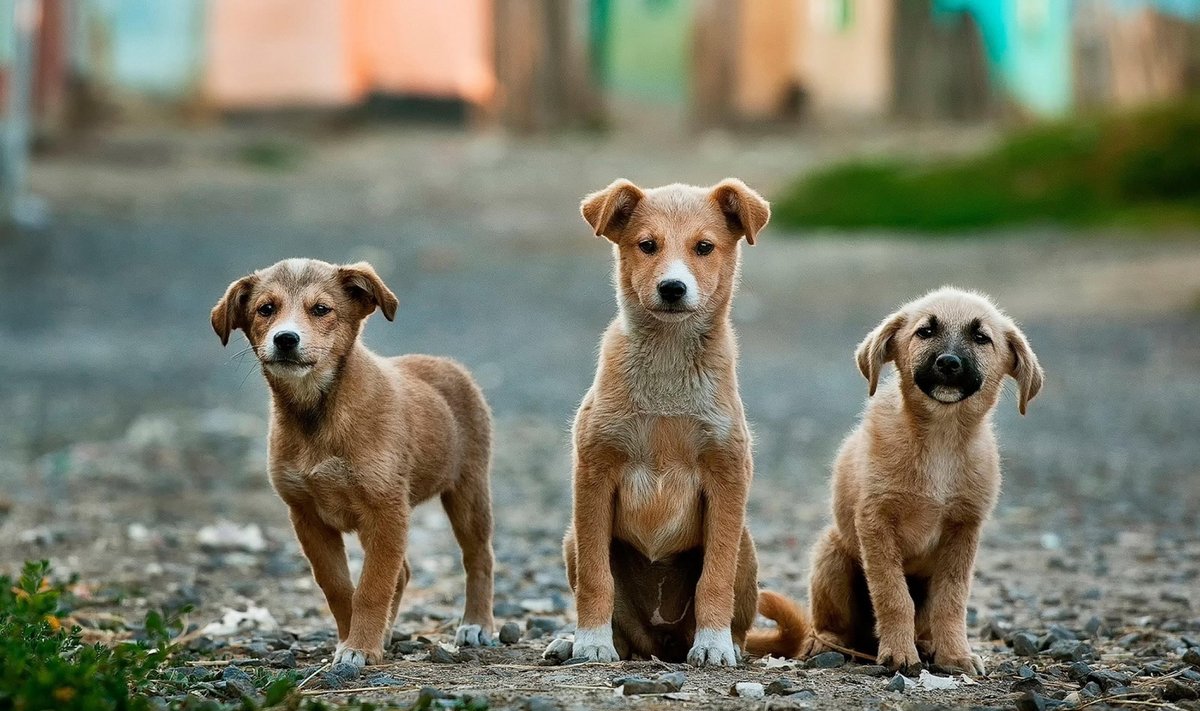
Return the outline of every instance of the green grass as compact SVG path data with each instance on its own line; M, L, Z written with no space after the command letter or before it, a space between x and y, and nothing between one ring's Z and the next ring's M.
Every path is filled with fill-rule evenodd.
M1011 136L989 152L953 161L928 164L887 161L854 162L835 166L801 179L773 202L774 218L790 228L894 229L927 232L949 232L1035 223L1052 223L1070 226L1109 226L1160 229L1200 227L1200 99L1128 114L1085 119L1044 126Z
M149 613L142 628L144 639L107 645L84 643L81 628L70 624L71 597L63 585L52 582L47 562L27 562L18 580L0 575L0 711L148 711L162 709L181 711L260 711L273 708L291 711L372 711L385 707L373 704L329 705L319 700L301 697L293 672L274 673L264 669L250 670L255 694L239 698L208 698L197 692L196 683L220 679L220 670L194 669L186 675L168 666L188 655L171 641L183 631L178 616ZM425 706L486 709L486 699L468 706L457 701L435 702L422 696Z

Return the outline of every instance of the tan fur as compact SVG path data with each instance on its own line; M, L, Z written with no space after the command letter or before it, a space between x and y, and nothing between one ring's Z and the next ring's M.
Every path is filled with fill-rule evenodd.
M947 287L912 302L884 320L857 348L856 359L873 395L859 425L844 442L833 465L833 524L822 534L812 553L810 600L813 631L801 645L787 635L787 646L764 636L762 648L802 657L836 645L877 653L878 661L896 669L919 665L918 642L938 665L982 674L982 660L971 651L964 622L981 526L994 507L1000 486L999 457L990 417L1008 375L1018 380L1018 405L1022 414L1041 388L1043 371L1020 329L984 296ZM916 383L917 370L942 348L957 348L976 364L983 381L976 393L949 405L926 394ZM886 362L895 362L896 374L879 384L880 372ZM976 343L967 331L974 322L990 343ZM918 329L935 322L937 336L918 337Z
M613 242L620 313L604 334L596 379L580 406L574 425L574 516L563 546L569 581L576 597L580 631L612 626L613 646L585 644L578 633L574 653L605 661L615 656L732 664L753 619L757 564L753 543L744 524L746 499L752 476L751 444L734 373L738 354L728 312L738 276L739 239L752 241L769 219L768 203L739 181L730 179L708 189L676 184L646 191L623 179L584 199L580 210L593 229ZM658 284L670 270L694 280L694 302L685 313L665 313L657 300ZM733 637L730 645L708 642L720 636L713 630ZM646 255L639 244L653 239L657 252ZM711 254L696 253L700 242L712 244Z
M478 387L463 367L447 359L420 355L384 358L368 350L359 339L362 321L378 307L390 321L395 314L396 299L368 264L338 266L314 260L286 260L234 282L212 312L212 326L225 344L234 328L243 330L262 367L272 393L269 470L272 485L289 508L294 530L336 621L340 643L334 661L380 663L409 573L405 552L411 506L440 495L460 545L467 574L466 608L459 643L484 643L492 630L492 525L489 482L491 414ZM358 532L366 557L357 588L351 581L342 540L343 532ZM272 332L293 327L301 337L300 349L291 362L281 362L272 351Z

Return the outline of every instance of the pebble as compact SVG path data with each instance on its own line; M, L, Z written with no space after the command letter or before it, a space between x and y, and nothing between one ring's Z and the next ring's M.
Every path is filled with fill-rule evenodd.
M880 665L855 665L848 668L848 672L870 677L883 677L891 673L887 667Z
M674 693L681 690L686 681L686 676L683 672L677 671L663 674L652 680L644 677L634 676L618 677L611 682L614 688L621 686L623 695L656 694Z
M1040 650L1038 638L1031 633L1027 632L1019 632L1013 635L1013 651L1017 656L1028 657L1036 656Z
M390 646L390 651L396 654L405 655L417 653L423 649L425 645L414 640L400 640L393 642Z
M543 617L530 617L527 621L526 626L528 631L532 632L536 630L543 634L550 633L554 633L561 626L559 621L555 618Z
M361 675L361 668L353 664L341 662L332 666L327 674L335 676L347 681L355 680Z
M562 708L557 701L549 697L541 696L532 696L526 700L524 708L528 711L558 711Z
M1017 674L1020 678L1027 679L1035 677L1036 673L1033 668L1027 665L1022 665L1017 669Z
M226 685L226 689L234 691L239 697L246 698L254 698L256 694L256 690L252 678L243 670L235 665L230 665L223 670L222 675L222 679Z
M1068 678L1077 682L1082 682L1087 679L1091 672L1091 668L1087 663L1081 662L1075 662L1068 667L1067 672Z
M1047 651L1052 658L1059 661L1068 661L1073 662L1082 661L1086 658L1092 655L1093 651L1090 645L1081 642L1070 640L1061 640L1052 644Z
M763 684L755 682L736 682L732 689L732 695L742 698L755 699L762 699L765 695L765 689Z
M885 688L889 691L894 691L901 692L905 690L907 683L906 679L901 673L896 673L888 682Z
M1029 677L1020 679L1014 682L1010 687L1010 691L1015 692L1029 692L1039 694L1045 694L1045 687L1041 680L1035 677Z
M499 634L499 639L502 644L510 645L519 642L521 637L522 632L520 626L515 622L507 622L501 628Z
M279 650L271 652L267 655L267 660L270 665L274 667L289 669L295 669L297 666L297 661L294 653L289 650Z
M436 664L455 664L459 661L454 654L439 645L435 645L430 649L428 661Z
M1185 652L1182 657L1182 661L1200 670L1200 648L1192 647Z
M405 681L389 674L377 674L366 679L364 683L367 686L376 686L393 687L405 685Z
M776 696L786 696L796 692L797 690L795 682L785 677L782 677L773 681L765 687L765 694Z
M1016 702L1016 707L1018 711L1045 711L1052 708L1047 698L1039 694L1031 692L1025 692ZM1057 702L1053 705L1057 706Z
M1168 702L1174 702L1188 700L1195 700L1200 697L1200 693L1194 688L1181 682L1176 679L1168 679L1164 685L1159 689L1159 693L1162 699Z
M845 664L846 660L845 656L838 652L834 651L828 651L816 655L807 660L804 664L804 668L817 669L829 669L841 667Z
M1114 688L1127 686L1131 683L1132 679L1131 675L1113 670L1105 669L1094 669L1088 676L1089 681L1097 683L1103 691L1110 691Z

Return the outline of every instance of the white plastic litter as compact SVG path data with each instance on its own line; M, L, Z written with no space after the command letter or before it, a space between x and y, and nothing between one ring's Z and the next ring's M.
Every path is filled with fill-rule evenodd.
M920 674L917 680L917 684L923 688L931 690L946 690L958 688L961 683L952 677L942 677L931 674L928 670L923 669ZM906 687L908 681L906 678Z
M255 630L264 631L273 631L279 628L278 623L266 608L257 606L251 603L246 610L227 609L220 621L214 621L203 627L200 633L211 636L228 636L238 632Z

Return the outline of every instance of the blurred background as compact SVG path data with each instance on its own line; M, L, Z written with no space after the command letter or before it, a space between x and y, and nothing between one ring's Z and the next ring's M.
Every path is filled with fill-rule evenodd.
M0 0L0 522L0 568L47 555L62 569L144 586L148 560L156 590L191 589L203 606L256 576L319 608L265 472L267 389L239 340L223 351L209 325L209 310L231 280L286 256L372 261L401 299L396 323L372 318L364 338L376 351L445 353L466 363L482 382L496 415L495 491L503 572L500 599L566 602L556 547L569 514L569 421L592 376L597 338L614 312L608 243L592 238L577 213L580 196L623 176L645 186L741 177L773 201L774 217L758 246L744 249L743 285L736 301L743 393L756 436L757 477L749 518L763 553L763 582L799 592L806 549L826 512L828 463L867 395L850 354L865 332L900 303L947 282L988 292L1024 326L1049 375L1044 392L1019 419L1011 386L996 416L1007 483L987 550L1021 569L1024 549L1082 561L1127 532L1197 542L1200 490L1200 0ZM414 534L417 600L457 566L442 513L429 506ZM268 544L238 542L248 526L261 527ZM452 602L462 586L455 581L430 603ZM1101 575L1092 564L1053 574Z

